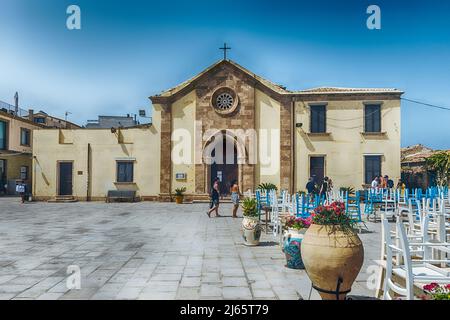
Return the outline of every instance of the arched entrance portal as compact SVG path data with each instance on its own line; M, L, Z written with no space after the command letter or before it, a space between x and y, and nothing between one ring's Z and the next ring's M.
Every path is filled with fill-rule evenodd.
M210 139L204 149L204 160L207 167L207 185L208 193L211 188L214 180L217 177L220 181L220 191L222 195L229 195L231 184L235 179L240 185L242 181L241 169L242 167L240 159L245 159L245 154L241 155L239 151L240 149L235 138L225 132L218 132Z

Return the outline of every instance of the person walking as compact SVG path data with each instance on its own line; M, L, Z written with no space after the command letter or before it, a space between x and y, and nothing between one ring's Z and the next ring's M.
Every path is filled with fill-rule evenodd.
M213 185L211 189L210 196L211 201L210 204L210 208L207 212L208 217L212 217L210 215L214 210L216 214L216 218L220 216L218 212L219 206L220 193L219 190L220 190L219 185L219 178L216 177L214 180Z
M237 212L239 205L239 197L240 195L239 186L236 180L234 180L231 185L230 191L231 195L231 200L233 204L233 208L232 215L233 218L237 218Z
M24 181L20 181L16 186L16 191L21 197L21 202L24 203L25 203L26 193L26 183L25 185Z
M384 175L386 176L384 178L386 182L386 186L388 189L392 189L394 186L394 181L391 179L390 179L388 175Z
M324 177L321 187L319 195L320 195L320 198L324 197L325 199L327 196L327 194L329 186L329 181L328 183L329 178L327 177L328 176Z
M333 182L331 178L328 178L328 192L332 192L333 190Z
M314 196L316 188L315 184L314 179L313 177L310 177L306 185L306 189L309 197L311 201L314 199Z

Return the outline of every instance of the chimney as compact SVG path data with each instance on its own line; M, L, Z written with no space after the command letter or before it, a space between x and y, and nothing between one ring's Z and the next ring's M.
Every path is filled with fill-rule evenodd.
M29 109L28 112L28 117L30 121L34 121L33 117L34 115L34 111L33 109Z

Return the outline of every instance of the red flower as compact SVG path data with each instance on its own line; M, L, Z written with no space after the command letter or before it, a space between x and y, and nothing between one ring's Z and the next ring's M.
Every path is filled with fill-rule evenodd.
M429 284L424 286L423 289L426 291L430 292L434 290L438 287L440 286L436 283L431 283Z

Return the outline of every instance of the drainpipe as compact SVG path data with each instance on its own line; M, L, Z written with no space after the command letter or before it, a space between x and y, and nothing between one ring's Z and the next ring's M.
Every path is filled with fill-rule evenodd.
M90 143L88 143L87 150L87 188L86 201L90 201L91 199L90 195L91 173L91 147Z
M35 196L36 192L36 157L34 154L32 157L32 177L31 175L32 183L32 200L34 201Z
M295 193L296 191L296 139L295 141L296 131L296 116L295 103L295 99L296 98L292 97L291 106L291 156L292 154L291 163L291 172L292 176L291 183L291 194Z

